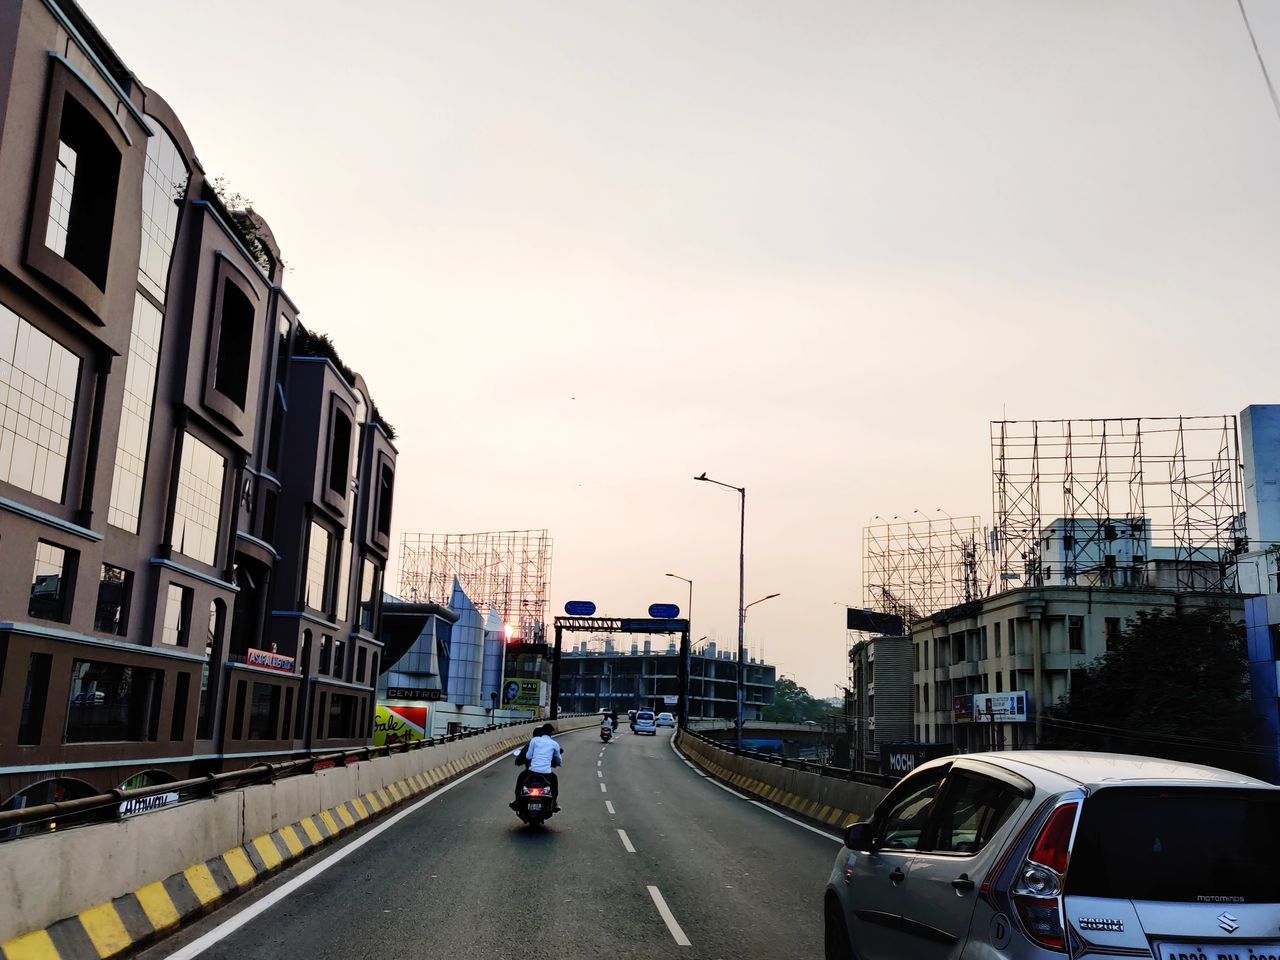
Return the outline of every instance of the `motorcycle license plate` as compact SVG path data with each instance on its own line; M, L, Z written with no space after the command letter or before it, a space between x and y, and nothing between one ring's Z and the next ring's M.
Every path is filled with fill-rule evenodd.
M541 812L543 809L543 804L540 802L532 802L528 804L528 808L529 812Z
M1160 960L1238 960L1280 960L1280 943L1273 942L1262 944L1197 944L1182 942L1184 943L1157 943L1157 955Z

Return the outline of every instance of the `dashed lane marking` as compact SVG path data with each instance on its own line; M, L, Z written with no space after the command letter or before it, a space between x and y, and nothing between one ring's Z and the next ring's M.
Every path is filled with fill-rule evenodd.
M625 830L618 829L617 832L626 851L632 854L637 853Z
M606 800L605 805L610 815L616 815L614 807L611 801Z
M601 792L603 793L607 792L606 784L602 782L601 781L600 786Z
M659 889L655 886L649 885L647 889L659 913L678 946L691 946L691 942L685 934L668 906Z

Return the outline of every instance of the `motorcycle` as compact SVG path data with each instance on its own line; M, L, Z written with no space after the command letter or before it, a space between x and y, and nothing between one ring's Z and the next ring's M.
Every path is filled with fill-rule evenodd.
M605 725L600 728L600 737L603 742L607 743L611 741L613 734L612 726Z
M517 802L517 816L527 825L537 827L553 815L556 799L549 779L541 774L534 773L529 775L520 790L520 795Z

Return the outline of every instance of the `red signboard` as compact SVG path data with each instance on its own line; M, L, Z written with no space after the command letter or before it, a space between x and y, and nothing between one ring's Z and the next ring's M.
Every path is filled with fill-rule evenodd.
M295 662L294 658L268 651L251 648L247 652L246 661L247 665L285 673L294 673L295 667Z

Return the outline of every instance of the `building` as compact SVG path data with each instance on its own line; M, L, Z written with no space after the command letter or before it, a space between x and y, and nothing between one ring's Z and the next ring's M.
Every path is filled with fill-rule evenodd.
M1280 440L1280 405L1256 405L1245 408L1240 417L1244 466L1248 550L1239 557L1238 566L1241 589L1250 595L1245 601L1245 623L1253 696L1253 709L1258 721L1257 744L1261 753L1262 776L1280 783L1280 592Z
M0 806L12 807L182 778L307 751L367 743L381 644L377 637L382 575L387 558L396 454L391 435L360 378L344 367L328 342L307 332L282 284L283 260L269 226L251 210L229 210L204 172L182 124L163 98L138 80L78 7L68 0L8 0L0 6L0 386L0 527L9 573L0 589Z
M594 712L607 707L620 711L645 708L675 713L679 691L679 652L674 642L656 650L649 639L632 643L627 650L617 649L613 641L583 641L561 654L559 709L564 712ZM717 652L714 642L690 658L689 719L733 719L736 715L738 660L729 651ZM777 668L752 658L746 665L744 717L748 721L762 719L764 708L772 703Z
M1038 711L1059 701L1070 689L1072 673L1107 652L1109 642L1138 611L1171 611L1205 607L1225 608L1235 619L1243 616L1243 601L1240 595L1138 588L1106 588L1089 586L1022 587L938 612L913 624L910 629L914 738L923 743L952 743L960 751L1027 748L1039 743Z
M911 677L912 641L908 636L862 635L849 649L849 695L848 712L851 760L854 769L879 769L880 748L882 744L909 741L913 739L913 710Z

